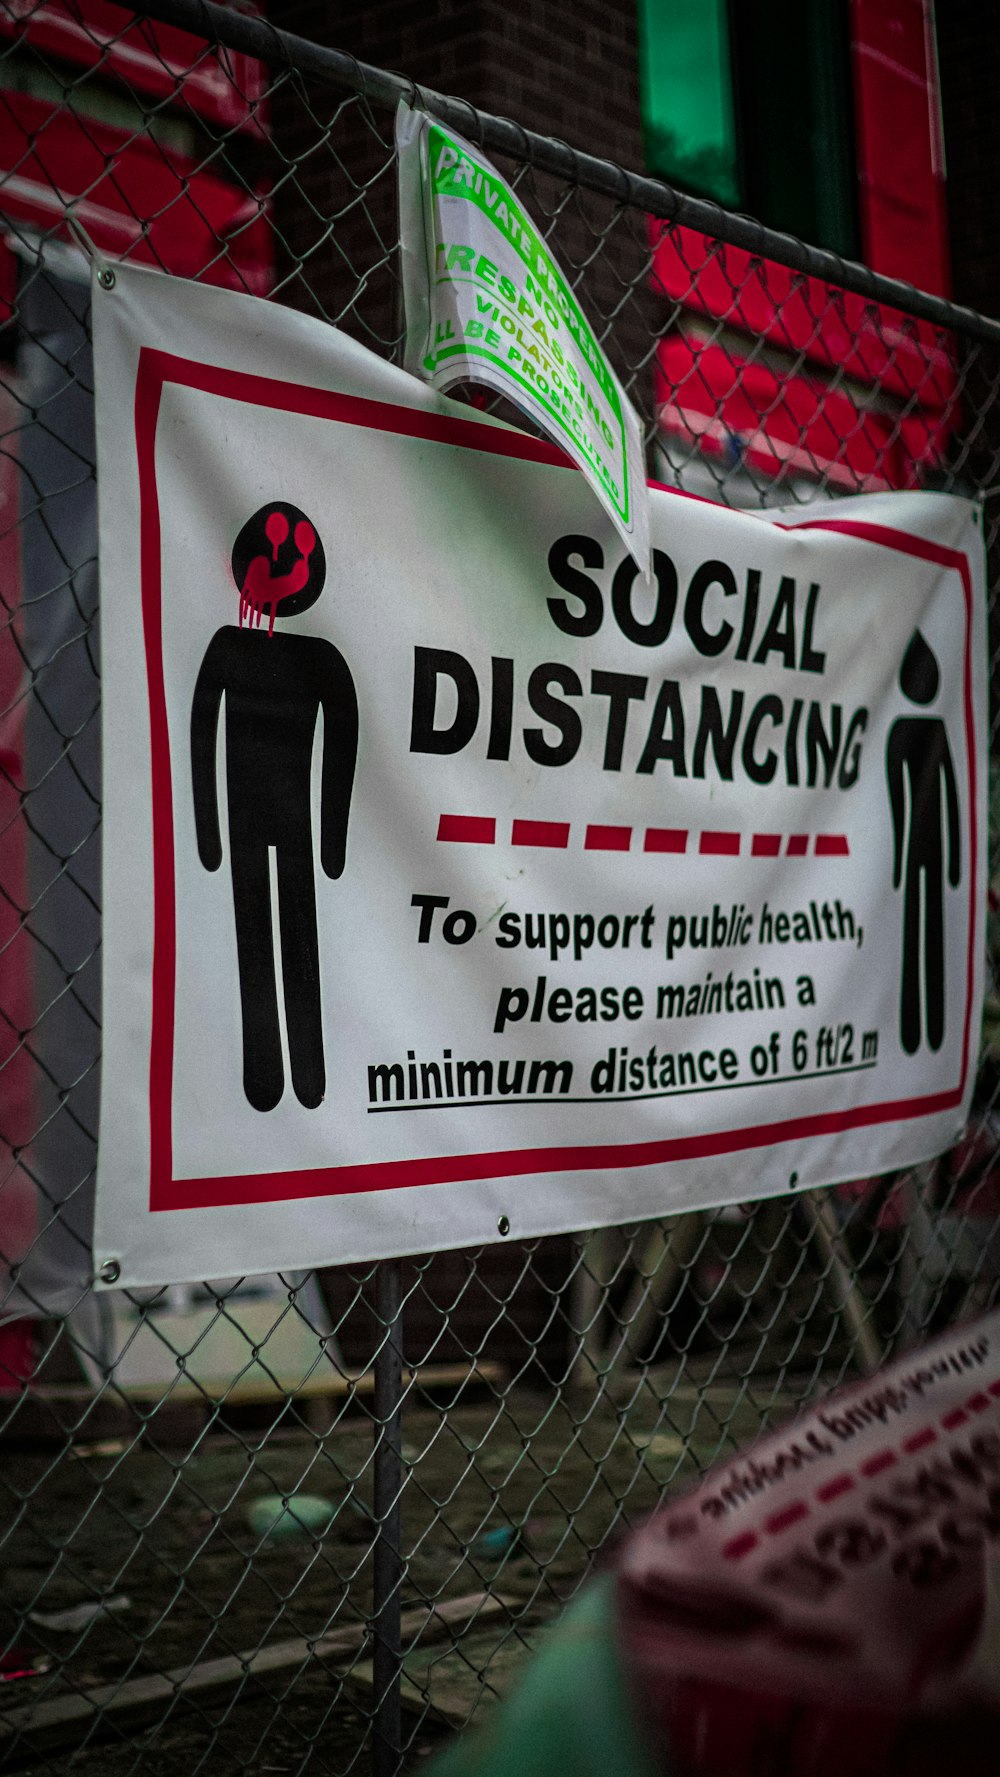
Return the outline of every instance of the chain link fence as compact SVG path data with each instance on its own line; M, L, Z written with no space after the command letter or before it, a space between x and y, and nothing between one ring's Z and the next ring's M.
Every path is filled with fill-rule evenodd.
M409 83L277 30L252 9L163 0L138 16L100 0L0 0L0 1061L0 1764L9 1769L198 1772L397 1770L490 1706L542 1625L578 1587L609 1540L675 1488L841 1380L1000 1296L1000 1004L990 988L973 1122L959 1147L929 1168L814 1194L563 1238L315 1274L96 1296L89 1285L100 1024L100 685L92 392L86 266L65 223L71 210L104 251L306 310L392 357L400 345L392 107ZM1000 326L436 94L422 93L426 106L489 151L520 192L572 279L644 421L651 473L663 482L747 508L898 486L983 494L997 625Z

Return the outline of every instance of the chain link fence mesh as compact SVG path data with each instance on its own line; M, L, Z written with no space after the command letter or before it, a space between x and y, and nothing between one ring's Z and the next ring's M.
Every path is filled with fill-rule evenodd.
M66 227L70 209L105 251L304 309L392 357L401 344L391 103L408 84L276 31L253 13L176 0L137 15L99 0L0 0L0 830L0 1656L0 1765L23 1769L212 1772L383 1770L414 1764L448 1726L465 1726L504 1688L536 1631L578 1587L603 1547L660 1498L839 1381L1000 1296L1000 1008L991 981L973 1122L959 1148L920 1172L652 1224L325 1273L100 1296L91 1290L89 1232L97 1133L100 913L99 653L92 397L85 262ZM937 487L984 494L996 633L1000 328L458 104L427 95L428 104L495 155L569 271L643 420L653 476L733 505L784 504L889 487Z

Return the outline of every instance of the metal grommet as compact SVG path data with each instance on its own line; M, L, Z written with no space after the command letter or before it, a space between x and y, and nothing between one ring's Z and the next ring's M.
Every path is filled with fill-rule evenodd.
M105 267L98 271L97 276L97 281L101 288L108 291L113 290L116 284L116 273L110 268Z
M505 1215L501 1215L498 1219L497 1225L498 1231L501 1236L506 1236L510 1230L510 1223L509 1218Z
M117 1260L109 1259L100 1267L99 1274L101 1281L109 1285L117 1282L121 1274L121 1265Z

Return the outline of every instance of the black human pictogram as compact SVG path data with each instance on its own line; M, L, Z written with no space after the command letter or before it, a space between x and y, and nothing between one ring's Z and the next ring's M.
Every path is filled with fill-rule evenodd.
M947 875L953 889L960 881L960 834L956 780L944 722L939 717L906 715L893 722L887 742L886 767L894 837L893 887L903 886L903 931L900 1018L901 1043L907 1055L916 1053L921 1041L922 1007L928 1045L933 1051L941 1048L945 1025L945 953L944 924L945 820L947 825ZM920 706L932 704L940 686L940 671L934 654L918 629L909 643L898 675L901 689L910 702Z
M323 718L318 858L326 877L339 878L345 868L348 820L358 746L358 710L352 675L338 648L322 637L275 631L275 620L300 614L314 604L323 590L326 568L323 546L312 523L293 505L275 501L259 509L241 529L232 551L232 573L240 599L238 624L220 627L207 647L195 684L191 721L193 799L199 857L207 870L217 870L223 858L215 775L219 707L225 698L225 760L230 856L243 1036L243 1084L248 1101L264 1112L278 1104L284 1089L268 852L274 850L283 995L292 1086L299 1103L312 1109L322 1102L326 1086L311 808L312 759L319 712Z

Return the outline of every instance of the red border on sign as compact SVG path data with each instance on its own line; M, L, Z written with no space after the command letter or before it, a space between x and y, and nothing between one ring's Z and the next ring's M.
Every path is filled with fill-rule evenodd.
M960 1104L968 1071L976 921L975 887L978 871L977 805L972 686L972 584L968 558L960 552L877 524L830 517L780 528L835 530L958 572L965 600L964 701L970 809L970 918L961 1078L957 1087L934 1094L710 1134L642 1142L512 1150L208 1178L174 1179L172 1160L172 1111L176 946L173 796L162 652L161 528L155 470L156 432L164 384L171 383L230 400L564 468L573 467L556 447L530 437L460 419L207 365L143 347L136 372L135 419L140 505L141 598L150 712L154 920L150 1062L150 1208L153 1212L340 1195L456 1181L650 1165L762 1148L778 1142L935 1114Z

